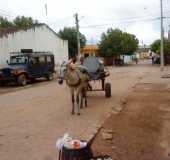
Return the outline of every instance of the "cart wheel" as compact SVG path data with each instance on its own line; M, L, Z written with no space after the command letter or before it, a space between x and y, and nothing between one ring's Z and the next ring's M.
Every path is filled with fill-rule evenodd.
M111 84L110 83L106 83L105 86L105 97L107 98L111 97Z
M0 82L0 87L4 86L6 84L4 82Z

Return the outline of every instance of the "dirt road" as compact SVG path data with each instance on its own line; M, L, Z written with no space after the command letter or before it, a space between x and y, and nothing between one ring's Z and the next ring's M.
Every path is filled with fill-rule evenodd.
M55 81L51 83L43 85L40 85L13 92L0 95L0 159L5 160L29 160L27 159L36 160L52 160L56 159L57 152L55 148L55 141L65 133L70 133L70 135L76 138L87 139L95 132L97 126L99 126L106 118L113 108L119 108L123 97L127 95L133 86L146 76L151 75L159 70L157 67L138 65L137 67L133 66L113 68L110 67L111 75L108 79L112 85L112 97L108 99L105 98L103 92L92 92L88 93L88 108L81 110L81 116L74 116L70 115L71 109L70 97L68 88L64 85L60 87Z
M160 78L159 72L151 72L142 79L134 86L132 90L126 97L123 102L121 106L122 110L119 112L113 112L112 116L107 119L100 132L97 136L93 144L93 149L96 155L101 154L108 154L112 156L114 160L152 160L170 160L170 97L170 78L166 79ZM109 140L105 140L103 135L109 128L111 137Z

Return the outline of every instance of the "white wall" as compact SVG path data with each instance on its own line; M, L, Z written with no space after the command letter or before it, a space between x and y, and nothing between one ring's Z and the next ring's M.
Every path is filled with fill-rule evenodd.
M56 36L56 34L54 34L52 30L51 30L45 25L41 25L43 26L38 26L34 28L28 30L22 31L17 32L12 34L8 34L8 35L1 38L0 39L0 65L1 67L5 65L6 65L6 60L9 59L9 53L12 52L18 52L22 49L32 49L35 51L52 51L55 56L55 60L56 64L60 63L65 60L68 60L68 41L65 41Z

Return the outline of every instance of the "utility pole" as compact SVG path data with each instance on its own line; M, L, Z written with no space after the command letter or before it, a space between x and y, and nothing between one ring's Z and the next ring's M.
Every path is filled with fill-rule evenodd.
M160 0L160 14L161 18L160 16L161 22L161 65L160 70L163 71L164 69L164 36L163 23L163 9L162 0Z
M168 36L168 40L170 41L170 26L169 24Z
M78 14L76 12L75 17L76 28L77 34L77 44L78 52L78 56L79 58L81 54L80 51L80 41L79 28L79 23Z
M142 39L142 48L144 48L144 44Z

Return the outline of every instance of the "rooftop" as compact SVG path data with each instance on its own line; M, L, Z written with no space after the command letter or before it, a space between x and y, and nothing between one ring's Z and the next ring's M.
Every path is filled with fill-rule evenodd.
M90 53L94 54L92 53L97 53L98 49L98 46L96 45L85 45L81 50L82 53L87 54L85 53L92 54Z
M15 32L22 31L26 31L33 28L38 27L40 27L47 24L41 23L39 24L35 24L31 26L27 27L19 28L15 27L1 28L0 29L0 38L5 37L3 36L8 36L10 34L17 33Z

